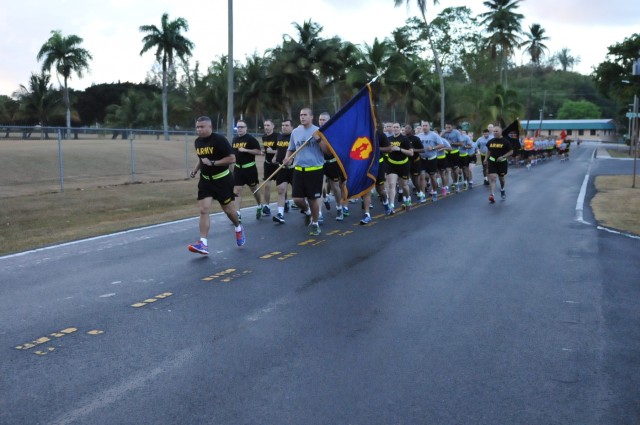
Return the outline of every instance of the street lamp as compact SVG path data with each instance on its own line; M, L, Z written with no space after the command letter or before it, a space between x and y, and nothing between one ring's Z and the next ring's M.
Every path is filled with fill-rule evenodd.
M629 121L628 126L628 137L629 143L631 146L631 136L632 118L633 104L628 104L628 108L629 108L627 116Z
M635 188L636 177L637 161L638 153L637 151L639 126L638 123L638 96L637 91L634 95L633 128L633 138L634 154L633 177L632 188ZM640 56L633 65L632 70L632 76L640 76ZM638 53L640 54L640 50Z

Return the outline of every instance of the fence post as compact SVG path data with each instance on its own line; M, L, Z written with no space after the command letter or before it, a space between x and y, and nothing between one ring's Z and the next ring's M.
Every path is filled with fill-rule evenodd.
M60 189L62 193L64 190L63 164L62 147L62 142L61 144L62 136L61 131L62 130L58 129L58 137L59 159L59 171Z
M135 178L136 168L134 151L133 142L133 135L132 131L129 131L130 151L131 173L131 183L135 183Z
M189 166L188 144L188 134L189 133L185 132L185 165L186 177L187 179L190 177Z

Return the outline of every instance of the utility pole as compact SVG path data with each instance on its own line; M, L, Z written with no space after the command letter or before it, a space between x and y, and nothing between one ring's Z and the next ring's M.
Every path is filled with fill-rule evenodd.
M634 95L633 128L633 140L632 142L634 147L633 174L632 188L636 188L636 184L638 149L638 132L639 134L638 111L639 107L638 102L638 95L637 90ZM632 70L632 75L636 76L640 76L640 56L633 65Z
M544 112L546 101L546 95L547 91L545 89L544 93L543 102L542 108L539 110L540 114L540 121L538 131L538 136L541 137L541 130Z
M233 128L235 121L233 113L234 111L234 75L233 52L233 0L228 0L228 90L227 113L227 139L231 142L233 138Z

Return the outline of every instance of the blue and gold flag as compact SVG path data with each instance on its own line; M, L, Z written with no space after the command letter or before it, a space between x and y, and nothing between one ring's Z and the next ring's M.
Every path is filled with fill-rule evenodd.
M375 184L378 170L379 158L379 151L376 136L376 122L370 87L368 83L342 108L321 127L317 133L327 144L336 158L344 177L346 190L343 190L343 199L359 197L368 192Z

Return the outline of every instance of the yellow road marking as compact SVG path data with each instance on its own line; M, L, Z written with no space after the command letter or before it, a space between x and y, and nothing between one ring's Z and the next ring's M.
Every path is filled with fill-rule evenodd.
M92 335L98 335L104 333L104 331L102 330L90 330L92 331L88 331L87 334Z
M221 272L219 272L201 279L203 281L210 281L215 280L215 279L226 275L232 273L236 271L237 270L233 268L229 268Z
M282 253L279 251L275 251L268 254L264 255L258 258L263 259L268 259L280 254Z
M169 292L165 292L148 299L143 300L145 301L135 303L131 305L131 307L138 308L145 306L145 305L153 303L158 301L158 299L164 299L168 297L173 295L173 293Z
M244 270L243 272L234 274L235 275L231 275L225 278L220 280L220 281L224 283L228 283L238 278L251 273L253 272L250 270Z
M45 343L51 341L50 335L51 336L56 338L60 338L66 335L76 332L79 329L75 328L68 328L55 332L54 332L47 336L40 337L30 342L15 346L15 349L22 350L28 350L37 346Z

